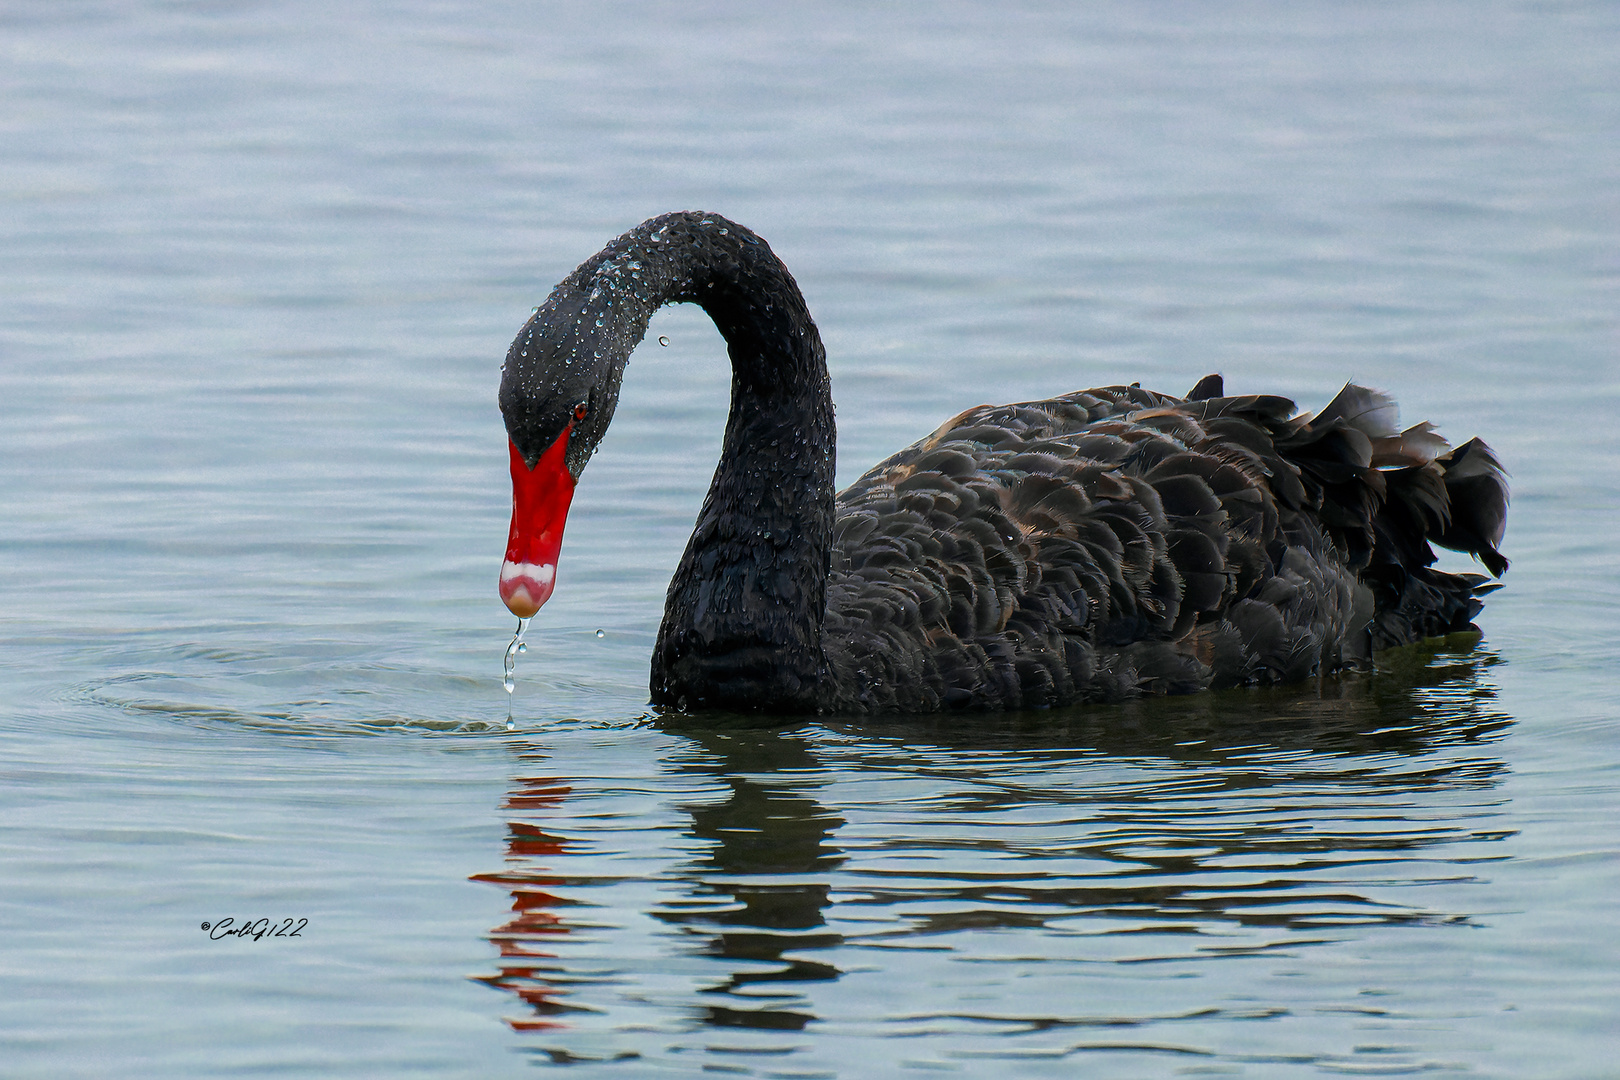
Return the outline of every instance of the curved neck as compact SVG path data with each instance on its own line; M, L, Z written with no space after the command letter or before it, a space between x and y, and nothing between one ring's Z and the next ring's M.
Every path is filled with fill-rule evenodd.
M617 238L561 282L548 306L565 290L584 297L583 310L608 324L602 337L612 337L635 348L655 310L669 303L690 302L703 307L727 342L736 376L754 391L765 394L786 392L829 399L824 349L797 283L766 242L748 229L713 214L682 212L655 217ZM595 319L584 324L594 329Z
M834 505L835 425L824 348L796 282L765 242L750 231L713 214L679 213L656 218L621 236L558 287L582 298L580 327L594 329L599 318L616 341L604 342L615 365L610 391L616 400L618 375L657 308L675 301L703 306L726 340L733 368L731 404L720 461L685 553L671 583L652 668L653 702L700 707L814 709L826 684L822 640Z

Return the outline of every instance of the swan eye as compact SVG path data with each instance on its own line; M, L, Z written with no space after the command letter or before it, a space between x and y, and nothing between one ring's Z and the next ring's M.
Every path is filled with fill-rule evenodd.
M573 409L573 415L576 421L582 421L586 416L588 412L587 403L582 402L575 405Z

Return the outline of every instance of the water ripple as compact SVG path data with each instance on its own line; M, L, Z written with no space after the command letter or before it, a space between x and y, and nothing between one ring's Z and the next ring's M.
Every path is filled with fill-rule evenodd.
M543 1039L548 1060L604 1060L605 1052L713 1057L798 1055L810 1045L781 1038L837 1030L852 1039L936 1039L936 1062L1055 1060L1098 1053L1168 1055L1257 1064L1231 1048L1231 1023L1321 1023L1326 1016L1394 1015L1366 1002L1301 998L1286 989L1342 945L1423 927L1446 933L1481 923L1480 888L1510 829L1500 826L1502 763L1491 751L1512 721L1493 708L1492 655L1463 642L1385 657L1379 674L1306 690L1161 702L1059 715L921 719L867 732L833 723L768 728L746 718L655 718L651 723L677 740L661 774L636 789L644 816L624 812L626 793L530 772L509 791L505 870L477 876L512 895L512 917L488 935L500 954L497 972L476 977L523 1003L512 1030ZM1303 1056L1327 1071L1423 1068L1394 1053L1383 1060ZM1063 1031L1130 1028L1167 1034L1138 1040L1061 1041ZM684 1036L717 1031L752 1033L746 1043L686 1043ZM559 751L534 746L519 757L531 771ZM701 798L660 788L685 779L702 781ZM602 876L604 851L625 876ZM614 958L646 957L633 971Z

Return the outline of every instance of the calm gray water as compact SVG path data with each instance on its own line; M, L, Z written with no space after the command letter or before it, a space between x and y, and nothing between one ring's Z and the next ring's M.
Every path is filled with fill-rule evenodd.
M1316 1076L1320 1075L1620 1076L1620 645L1620 9L1608 3L928 5L282 3L0 3L0 1071L14 1077L520 1076L567 1063L614 1076ZM510 498L495 386L506 344L553 283L623 228L677 207L717 210L756 228L794 269L829 344L846 480L966 406L1135 380L1176 392L1218 369L1235 392L1283 392L1317 408L1349 377L1398 392L1407 419L1490 440L1515 475L1508 583L1481 619L1484 636L1386 656L1375 678L1055 714L757 728L649 716L644 678L665 588L716 457L728 377L718 336L695 309L664 311L630 369L617 422L577 492L556 595L530 633L509 734L500 672L512 622L494 594ZM200 924L262 917L300 936L212 939Z

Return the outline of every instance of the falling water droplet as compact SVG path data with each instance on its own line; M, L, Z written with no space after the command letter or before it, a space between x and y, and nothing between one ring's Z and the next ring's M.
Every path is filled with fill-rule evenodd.
M605 638L605 630L601 629L597 629L595 632L595 636L599 639Z
M670 339L666 336L659 335L658 340L659 346L668 347L670 343Z
M505 653L504 666L503 685L509 696L509 706L507 722L507 730L514 730L512 695L515 691L515 668L517 655L527 651L523 636L530 622L529 618L519 618L516 632Z

